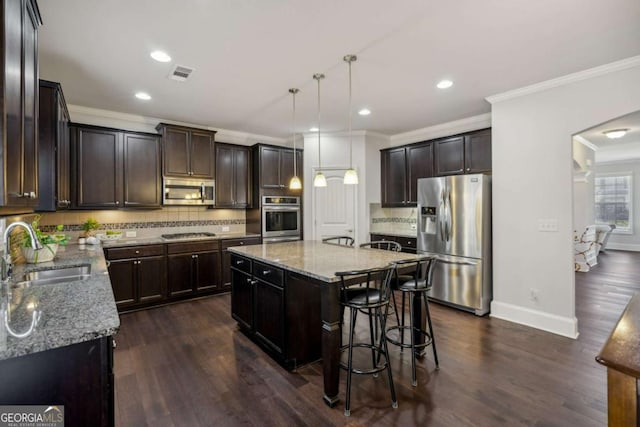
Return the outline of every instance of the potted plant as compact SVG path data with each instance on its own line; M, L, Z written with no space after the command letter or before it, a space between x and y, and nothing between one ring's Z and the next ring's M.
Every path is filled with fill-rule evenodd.
M82 224L82 228L84 232L82 237L89 237L94 236L96 232L101 226L94 218L89 218Z
M21 250L23 255L28 263L37 263L51 261L55 256L59 245L66 245L68 240L66 235L62 234L63 226L59 224L56 228L56 234L52 235L45 234L40 230L39 225L40 215L36 215L31 224L34 231L39 242L42 244L43 248L39 249L34 249L31 244L31 240L28 232L24 231L23 234Z

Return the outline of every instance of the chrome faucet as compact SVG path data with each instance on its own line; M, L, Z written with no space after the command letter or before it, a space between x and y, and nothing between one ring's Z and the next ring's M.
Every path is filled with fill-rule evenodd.
M12 261L10 253L10 235L13 228L20 226L24 227L28 232L30 239L32 248L37 249L42 249L42 246L37 237L35 232L31 226L25 222L21 221L17 221L8 225L5 230L3 238L4 246L4 253L1 259L0 272L0 279L4 282L8 281L11 275L12 265Z

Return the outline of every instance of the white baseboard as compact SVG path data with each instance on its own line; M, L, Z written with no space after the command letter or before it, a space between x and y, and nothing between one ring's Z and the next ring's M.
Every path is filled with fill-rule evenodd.
M628 244L611 242L611 241L607 243L606 249L617 250L632 251L636 251L640 252L640 244Z
M491 312L490 316L539 329L570 338L577 339L578 335L578 329L577 318L572 318L560 316L520 306L497 301L494 300L491 304Z

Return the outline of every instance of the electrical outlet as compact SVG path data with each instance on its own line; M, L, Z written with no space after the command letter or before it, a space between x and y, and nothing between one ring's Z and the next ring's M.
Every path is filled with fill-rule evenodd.
M538 222L538 231L543 232L558 232L558 220L556 219L539 219Z
M228 226L222 226L222 232L228 232L230 231L230 227Z
M137 237L137 232L135 231L126 231L126 237L129 238L133 238Z
M530 290L529 299L533 302L538 302L539 292L539 290L534 288L531 288Z
M417 228L417 224L411 224L410 226L412 230L416 230Z

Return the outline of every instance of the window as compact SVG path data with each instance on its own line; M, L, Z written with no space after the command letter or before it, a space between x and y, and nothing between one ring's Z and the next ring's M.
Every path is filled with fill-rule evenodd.
M632 177L631 173L620 173L608 175L598 175L595 179L595 220L596 224L616 224L615 231L626 232L628 233L632 231L631 217L632 195Z

